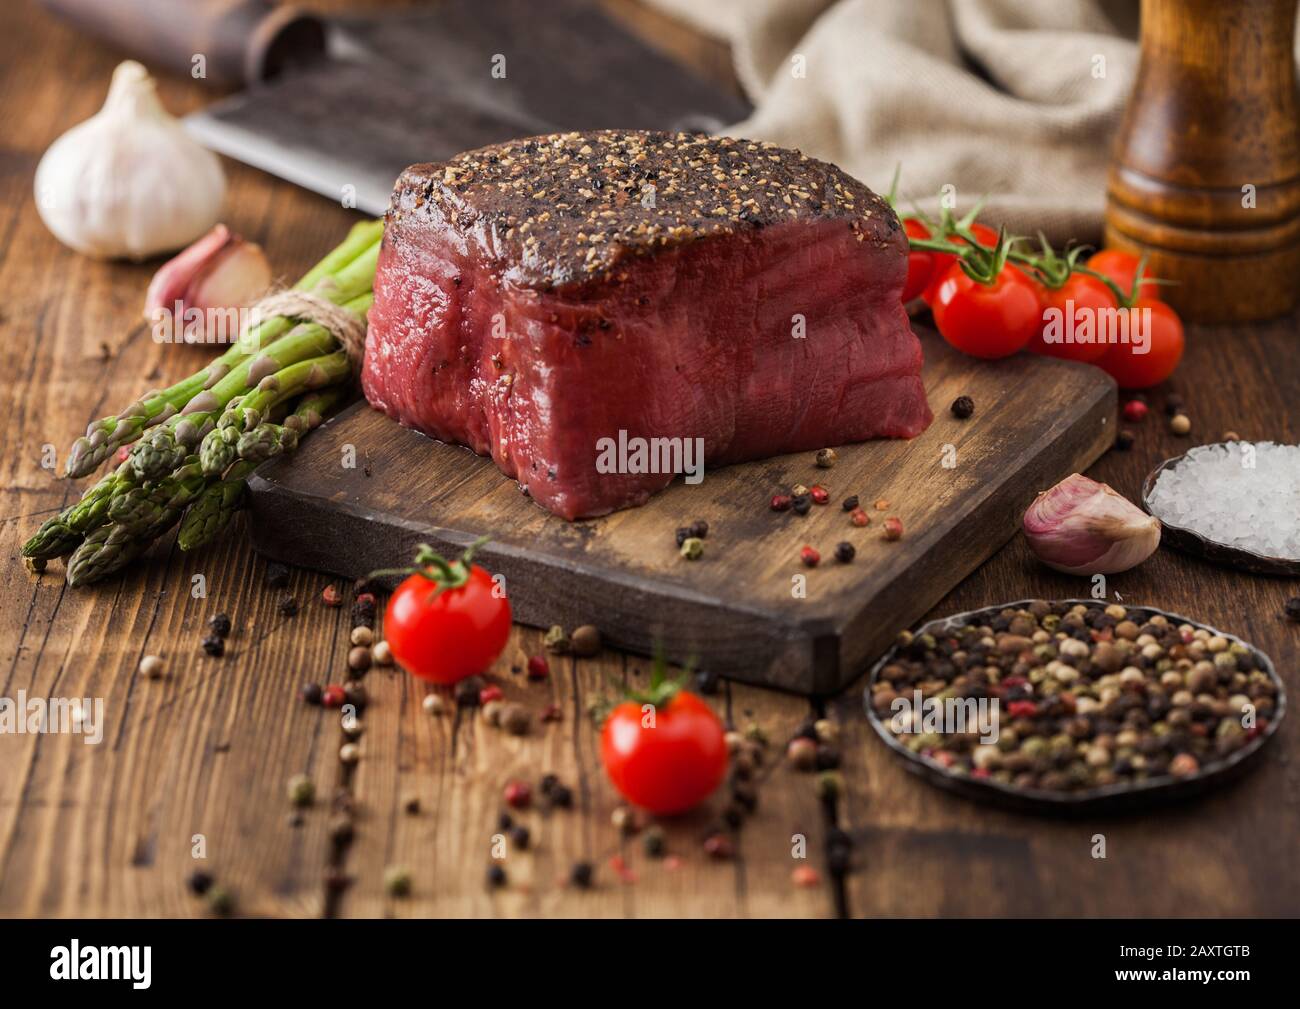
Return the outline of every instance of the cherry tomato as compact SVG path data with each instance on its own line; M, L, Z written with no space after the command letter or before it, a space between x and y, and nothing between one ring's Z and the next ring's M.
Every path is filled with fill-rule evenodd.
M601 751L605 771L619 793L630 802L658 815L684 812L706 799L724 779L729 757L722 724L709 706L694 694L679 690L666 702L653 709L653 722L640 701L625 701L612 711L602 730Z
M1139 263L1141 258L1129 252L1112 249L1107 249L1096 253L1086 262L1089 268L1113 280L1127 298L1131 294ZM1142 284L1141 297L1154 301L1160 301L1160 286L1156 284Z
M1173 309L1162 301L1141 297L1132 309L1127 309L1130 341L1126 343L1113 343L1097 364L1114 377L1122 389L1141 389L1156 385L1168 378L1176 368L1184 352L1184 330L1181 320ZM1144 337L1135 342L1131 339L1136 329ZM1144 345L1148 348L1146 353L1136 353ZM1151 313L1134 318L1132 313Z
M927 250L914 250L909 252L907 276L901 300L906 304L922 294L929 284L933 274L935 254ZM922 222L914 218L903 219L905 233L912 238L930 238L930 232Z
M948 268L940 281L932 307L936 326L943 337L957 349L975 356L990 359L1006 357L1024 348L1043 325L1039 285L1012 265L1006 265L990 285L983 284L970 278L957 262Z
M948 253L932 252L933 264L930 282L922 295L924 301L933 308L939 284L949 269L956 261L956 257ZM992 249L998 241L998 231L983 224L973 223L970 230L981 246ZM965 240L958 236L952 236L951 241L958 245L967 244Z
M471 565L463 584L446 588L422 574L412 574L399 584L387 606L383 629L395 660L413 675L440 684L450 684L486 670L503 650L511 628L511 610L508 600L487 571L478 565Z
M1107 352L1108 346L1100 337L1099 325L1105 317L1106 310L1114 310L1117 304L1112 291L1098 279L1075 273L1059 289L1041 287L1042 325L1031 340L1027 348L1035 353L1084 362L1095 362ZM1086 333L1092 342L1074 342L1074 336Z

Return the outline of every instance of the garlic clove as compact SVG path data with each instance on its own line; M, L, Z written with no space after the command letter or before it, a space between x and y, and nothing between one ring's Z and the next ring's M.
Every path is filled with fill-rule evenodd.
M45 152L37 168L34 187L38 212L49 229L63 243L81 253L102 258L126 257L139 260L188 245L215 224L224 198L225 182L219 159L193 139L159 102L154 83L141 64L128 60L117 66L105 104L97 114L66 132Z
M1107 485L1075 473L1038 496L1025 513L1023 521L1024 533L1034 554L1051 568L1070 574L1115 574L1130 569L1148 558L1159 546L1161 527L1159 520L1143 511Z
M160 340L171 341L178 330L184 332L186 342L207 342L206 334L213 310L239 309L250 304L270 287L272 276L270 265L261 247L233 233L223 223L219 225L158 269L147 290L144 315L154 326ZM238 333L238 325L229 325L231 338ZM219 321L224 326L231 321L223 316Z

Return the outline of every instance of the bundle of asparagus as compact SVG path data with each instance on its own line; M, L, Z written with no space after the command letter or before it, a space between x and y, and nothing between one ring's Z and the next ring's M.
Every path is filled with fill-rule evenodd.
M84 493L78 502L45 522L23 546L22 555L41 567L48 559L67 556L66 577L70 585L88 584L121 569L179 522L178 542L183 550L194 550L217 538L243 501L246 479L259 462L296 447L300 436L315 427L345 399L351 364L333 336L321 325L280 316L263 320L204 368L167 389L150 392L118 414L94 421L72 447L65 466L67 477L85 476L130 444L130 455ZM373 300L372 288L382 231L380 220L356 224L345 240L294 286L338 304L363 320Z

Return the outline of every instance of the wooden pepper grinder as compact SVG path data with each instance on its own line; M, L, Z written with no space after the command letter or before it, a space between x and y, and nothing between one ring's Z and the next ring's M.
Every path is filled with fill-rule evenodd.
M1148 255L1151 274L1178 282L1161 289L1161 295L1190 322L1233 322L1271 318L1290 313L1300 300L1300 110L1297 100L1294 46L1298 0L1141 0L1141 57L1136 82L1119 135L1109 178L1105 233L1106 245Z

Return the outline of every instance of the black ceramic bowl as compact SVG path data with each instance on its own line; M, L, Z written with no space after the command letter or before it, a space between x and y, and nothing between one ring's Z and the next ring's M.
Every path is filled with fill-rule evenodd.
M1268 675L1277 688L1275 713L1262 733L1226 757L1215 761L1187 779L1164 775L1133 784L1116 784L1100 788L1068 792L1018 788L1001 782L954 773L938 762L910 751L875 712L871 704L871 689L883 668L897 657L901 646L895 645L871 668L864 700L869 722L884 744L904 759L906 769L937 786L971 798L1027 811L1066 814L1145 808L1160 802L1189 797L1236 777L1256 761L1264 745L1275 735L1286 710L1286 690L1269 657L1247 641L1186 617L1147 606L1128 606L1129 612L1163 616L1175 624L1187 624L1247 647L1257 667ZM992 617L1004 609L1022 609L1034 600L1021 600L957 614L928 623L916 630L916 635L941 632ZM1106 602L1075 599L1061 602L1104 609Z
M1162 542L1184 551L1223 565L1254 573L1290 576L1300 576L1300 561L1268 556L1212 540L1193 530L1171 524L1153 511L1149 501L1150 495L1161 473L1185 459L1185 455L1165 460L1147 476L1142 489L1142 506L1149 513L1160 519L1162 526Z

